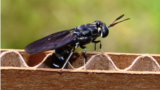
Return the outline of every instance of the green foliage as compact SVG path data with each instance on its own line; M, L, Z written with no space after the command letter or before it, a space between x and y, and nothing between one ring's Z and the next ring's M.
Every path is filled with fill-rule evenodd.
M160 8L160 0L102 0L1 0L1 40L1 44L2 48L7 48L24 49L26 45L36 40L55 32L76 27L76 26L88 23L92 23L96 20L100 20L104 22L108 25L116 18L121 14L125 14L125 18L131 18L131 19L116 26L112 28L110 28L110 32L108 37L103 39L98 37L98 39L102 40L103 50L106 52L115 52L138 53L160 53L160 12L159 14ZM88 51L94 51L93 44L88 44ZM78 49L79 52L84 50ZM97 47L98 49L98 44Z

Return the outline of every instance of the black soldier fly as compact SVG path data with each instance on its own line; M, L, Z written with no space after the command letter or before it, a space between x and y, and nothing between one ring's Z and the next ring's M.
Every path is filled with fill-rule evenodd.
M76 48L79 46L83 49L85 49L85 57L87 53L87 47L83 45L85 45L91 42L95 44L95 51L96 49L96 44L99 43L100 43L100 49L101 47L101 42L100 40L96 41L96 38L100 36L103 38L105 38L109 33L109 28L112 27L117 24L124 21L130 19L128 18L123 20L115 23L115 21L116 21L120 19L124 16L124 14L120 16L116 19L116 20L108 26L106 26L106 24L98 20L93 23L94 24L89 24L81 25L75 28L68 30L61 31L50 35L36 41L30 44L25 48L25 52L32 54L38 53L43 51L50 50L54 49L55 50L53 54L52 55L52 64L53 68L61 68L63 69L69 60Z

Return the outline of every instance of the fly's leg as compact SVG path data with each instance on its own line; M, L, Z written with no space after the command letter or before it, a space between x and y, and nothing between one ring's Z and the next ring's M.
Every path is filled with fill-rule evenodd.
M84 44L89 43L93 41L93 37L89 36L81 36L83 37L78 37L77 39L80 43L80 47L83 49L85 49L84 62L84 67L86 71L85 63L87 56L87 47L83 45L86 45Z
M85 53L84 58L86 58L87 54L87 47L82 45L79 46L83 49L85 49Z
M84 62L84 69L86 70L85 64L87 56L87 47L82 45L79 46L83 49L85 49Z
M100 50L102 46L101 41L102 40L97 40L99 41L91 41L95 44L94 49L96 52L96 44L99 43L100 43Z
M76 46L75 46L70 54L64 64L62 68L61 69L62 71L68 62L70 58L74 52L75 50L79 45L79 43L76 43Z

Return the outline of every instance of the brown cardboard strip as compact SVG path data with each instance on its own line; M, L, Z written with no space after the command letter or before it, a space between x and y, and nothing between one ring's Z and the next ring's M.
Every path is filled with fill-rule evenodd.
M31 68L27 67L23 68L13 67L1 67L1 73L2 80L1 78L2 86L1 84L2 90L12 89L13 90L17 89L30 90L45 90L43 89L50 90L85 90L100 90L98 89L105 90L136 90L138 89L143 90L141 89L150 90L159 90L160 88L160 83L159 85L160 77L160 72L149 72L125 71L118 71L90 70L74 70L64 69L62 72L60 69L56 69L36 68Z

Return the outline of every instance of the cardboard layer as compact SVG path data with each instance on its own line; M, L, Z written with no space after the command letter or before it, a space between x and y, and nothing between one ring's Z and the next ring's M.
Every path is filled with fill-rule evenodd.
M51 61L51 56L53 51L48 51L36 54L27 54L22 50L18 50L2 49L0 54L1 62L1 84L2 90L9 90L7 89L15 90L19 89L26 90L45 90L43 89L50 90L63 90L61 89L70 90L97 90L101 89L104 90L110 89L108 90L135 90L139 89L152 90L160 90L160 83L159 85L160 77L160 55L156 54L137 54L119 53L115 53L87 52L87 58L85 66L84 63L84 56L83 58L84 53L75 52L69 61L75 69L54 69L50 67ZM86 68L86 70L83 69Z

